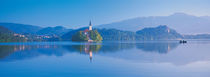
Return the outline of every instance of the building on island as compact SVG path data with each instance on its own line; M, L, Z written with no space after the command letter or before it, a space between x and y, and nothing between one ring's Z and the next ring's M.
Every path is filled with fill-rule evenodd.
M84 33L88 38L88 42L93 42L93 41L90 37L89 31L92 31L92 24L90 20L88 29L86 29L85 28Z
M92 29L92 24L90 20L89 27L90 32Z
M103 40L102 36L100 34L97 30L92 27L92 24L90 20L89 26L84 28L80 28L82 29L78 30L79 31L74 34L74 36L73 34L71 39L72 41L76 41L91 42L99 42Z

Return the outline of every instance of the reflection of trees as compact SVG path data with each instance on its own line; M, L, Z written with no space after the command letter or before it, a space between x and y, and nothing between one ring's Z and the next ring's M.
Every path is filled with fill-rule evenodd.
M93 45L89 44L91 45L86 44L80 45L73 45L65 46L63 47L67 49L71 52L76 52L74 51L78 52L82 52L80 53L85 52L85 49L88 49L89 51L98 52L98 51L103 52L113 52L129 49L131 49L135 47L135 43L111 43L109 44L105 44L97 45Z
M105 52L112 52L124 50L131 49L135 47L135 43L112 43L108 44L105 44L102 46L100 51Z
M0 46L0 59L5 59L16 60L26 59L40 56L41 55L51 56L53 55L58 56L62 56L66 53L76 52L76 53L80 52L78 53L86 54L90 55L90 59L94 53L110 53L119 51L119 52L123 50L128 50L137 47L137 49L140 49L146 52L151 52L166 53L171 50L177 47L178 45L178 43L104 43L97 45L93 44L89 44L85 43L86 44L74 45L12 45L8 46L4 45ZM133 52L128 52L131 53Z
M89 45L85 44L87 45L72 45L72 48L76 49L76 51L78 51L83 52L89 50L87 51L91 51L96 52L100 50L101 46L102 45Z
M72 45L72 48L75 48L77 52L78 50L80 53L84 53L89 55L90 61L92 61L93 52L94 53L95 53L99 51L101 47L101 45L92 45L89 43L87 43L83 45ZM69 48L71 48L70 46Z
M19 45L15 46L15 45L6 46L8 45L1 45L0 48L0 58L3 58L17 51L29 50L32 49L31 46Z
M14 46L0 46L0 59L4 58L9 55L13 53L14 51Z
M5 59L5 58L9 59L10 58L14 60L16 59L20 59L31 58L36 57L42 55L62 55L63 53L62 51L56 52L52 49L55 49L59 47L55 45L3 45L1 46L0 47L0 59ZM50 49L52 50L47 50ZM8 57L9 56L11 57Z
M137 48L147 52L155 52L162 53L166 53L175 48L180 44L177 43L140 43L136 44Z

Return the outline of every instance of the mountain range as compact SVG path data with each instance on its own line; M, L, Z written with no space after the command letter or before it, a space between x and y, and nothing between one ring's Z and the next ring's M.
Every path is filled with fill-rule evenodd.
M72 30L73 29L68 29L64 27L60 26L55 26L57 27L49 27L43 28L40 30L36 32L36 34L41 35L54 35L61 36L66 33Z
M155 27L159 25L166 25L171 28L176 30L178 32L182 34L201 34L210 33L210 17L208 16L201 16L201 17L190 15L183 13L174 13L174 14L167 16L157 16L141 17L125 20L108 24L106 24L95 26L98 28L103 28L112 29L112 28L120 30L130 31L137 32L135 31L140 30L146 27Z
M103 40L118 41L123 41L127 40L125 41L132 40L174 40L183 38L181 34L177 33L175 30L171 29L165 25L159 25L161 26L150 28L145 28L141 30L136 31L138 32L126 31L114 29L100 29L94 28L94 30L97 30L103 38ZM85 30L86 29L88 28L81 28L79 29L78 29L70 31L62 36L63 39L66 40L70 40L71 37L72 39L72 34L73 36L76 32Z
M12 31L4 27L0 26L0 42L21 42L25 41L25 38L23 37L14 36L15 32Z
M135 18L113 23L94 26L95 31L97 29L99 33L100 33L104 40L162 40L181 39L210 39L210 33L209 29L210 27L207 25L210 25L210 17L208 16L204 16L200 17L189 15L182 13L175 13L175 14L168 16L163 16L143 17ZM39 26L23 24L13 23L0 23L1 28L0 32L5 35L8 31L14 34L17 33L17 34L26 35L27 38L32 39L40 40L40 38L49 39L50 37L52 41L56 39L70 40L72 35L74 35L76 32L85 30L88 27L84 27L77 29L69 29L61 26L51 27L46 27L44 28ZM166 25L160 25L162 24L168 24ZM205 34L199 34L201 33L207 33Z
M4 27L14 32L21 34L34 34L38 31L42 29L42 27L31 25L22 24L12 23L0 23L0 26Z
M6 28L7 28L7 29L19 34L28 34L43 35L55 35L60 36L66 33L67 32L71 31L73 29L68 29L62 26L50 27L46 27L44 28L39 26L31 25L22 24L16 23L0 23L0 26Z
M163 40L178 39L182 38L181 34L177 33L175 30L168 28L170 27L164 26L159 26L157 27L149 28L145 28L136 32L129 31L125 31L116 29L102 29L94 28L94 30L98 30L99 34L100 33L104 40ZM8 30L14 33L22 34L28 36L25 36L31 40L39 40L37 41L43 40L38 38L42 38L45 40L50 40L52 41L56 39L57 40L61 39L66 40L71 40L72 36L73 35L77 32L80 31L82 31L88 28L86 27L85 27L77 29L68 29L64 27L60 26L54 27L48 27L44 28L36 26L21 24L10 23L6 23L8 24L3 24L5 25L0 27L4 27L9 29ZM33 31L27 31L28 29L32 30L33 28ZM12 24L12 28L11 25L11 24ZM20 27L20 30L17 29L19 29ZM22 30L24 31L19 31ZM0 24L2 24L1 22ZM15 27L16 29L14 29ZM45 37L46 36L48 37Z

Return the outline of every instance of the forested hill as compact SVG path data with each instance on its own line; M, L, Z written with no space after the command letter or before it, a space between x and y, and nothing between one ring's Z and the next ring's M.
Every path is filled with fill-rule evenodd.
M103 40L116 40L114 41L119 40L135 40L136 38L136 34L133 32L129 31L125 31L114 29L97 29L99 33L100 33L103 38Z
M68 29L64 27L60 26L55 26L57 27L47 27L42 29L35 33L38 35L50 35L51 36L52 35L61 36L66 33L72 30L73 29Z
M38 26L24 24L10 23L0 23L0 26L4 27L14 32L19 34L30 35L39 35L50 36L54 35L59 36L61 36L66 33L72 30L73 29L68 29L62 26L48 27L43 28Z
M12 33L10 34L15 33L13 32L8 29L4 27L0 26L0 33L8 33L6 34Z
M0 23L0 28L1 28L0 32L1 34L1 38L0 40L4 40L4 42L6 38L11 38L7 40L10 41L12 40L15 41L22 38L18 37L14 37L14 33L18 33L17 34L23 35L31 41L54 41L67 40L71 40L72 36L73 35L78 32L81 31L83 31L88 28L86 27L85 27L77 29L68 29L64 27L60 26L52 27L48 27L44 28L37 26L27 25L11 23ZM98 28L94 28L95 31L96 29L101 36L102 36L103 40L104 41L109 40L114 41L133 40L169 40L188 39L210 39L210 34L189 35L183 35L179 33L175 30L167 26L159 25L161 26L153 27L147 27L142 29L135 32L131 31L126 31L115 29L108 29L102 28L104 29Z
M174 40L183 38L181 34L177 33L175 30L168 28L170 27L164 26L160 26L152 28L147 28L137 31L138 32L125 31L114 29L95 29L93 30L97 30L103 38L103 40L119 41L128 40ZM72 35L76 33L75 32L81 31L85 29L86 28L80 28L82 29L74 30L73 30L65 34L64 33L63 39L67 40L71 40Z
M143 39L146 40L162 40L175 39L179 39L183 38L183 36L175 31L176 30L171 29L165 25L160 25L160 26L153 28L145 28L136 32L138 34L136 35L143 36Z
M14 32L4 27L0 26L0 42L21 42L25 41L25 38L21 37L16 37L14 36Z
M2 26L16 33L23 34L33 34L42 29L42 28L38 26L28 25L23 24L11 23L0 23L0 26Z

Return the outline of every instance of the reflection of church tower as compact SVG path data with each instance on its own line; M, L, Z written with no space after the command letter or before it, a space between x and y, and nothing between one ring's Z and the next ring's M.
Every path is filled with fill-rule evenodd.
M92 24L90 20L89 27L89 31L92 31ZM88 41L88 42L92 42L94 41L90 38L90 34L87 35L89 40Z
M92 58L93 54L91 49L89 48L91 48L88 42L85 46L84 50L86 54L90 54L89 55L90 62L92 62Z
M92 30L92 24L90 20L89 26L89 30Z
M89 54L90 62L92 62L92 51L90 51Z

